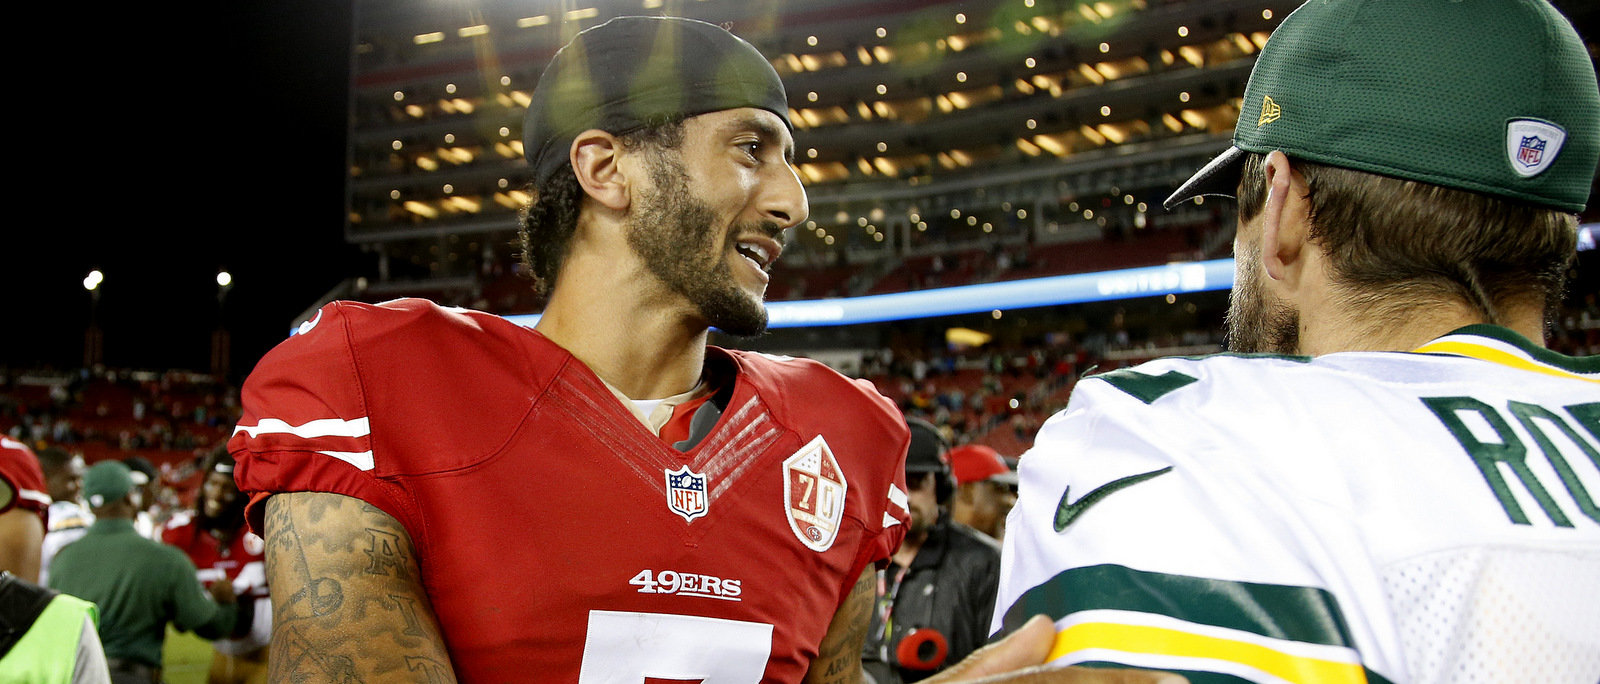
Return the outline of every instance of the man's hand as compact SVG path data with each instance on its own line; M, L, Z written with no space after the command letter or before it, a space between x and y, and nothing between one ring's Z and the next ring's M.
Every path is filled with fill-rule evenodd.
M208 591L213 600L222 605L231 605L236 603L236 597L234 589L231 582L225 579L220 579L211 583L207 588Z
M1185 684L1186 678L1175 674L1144 670L1084 668L1077 667L1063 668L1042 667L1051 649L1056 633L1053 621L1044 616L1035 616L1014 633L975 652L959 663L924 682L928 684Z

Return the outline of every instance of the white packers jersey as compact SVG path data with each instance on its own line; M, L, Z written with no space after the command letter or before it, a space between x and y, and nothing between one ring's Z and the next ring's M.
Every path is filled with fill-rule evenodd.
M1052 657L1055 664L1117 664L1181 672L1195 681L1313 682L1600 682L1600 357L1572 358L1544 350L1506 329L1479 325L1461 329L1410 353L1351 352L1309 357L1223 355L1165 359L1086 378L1020 461L1020 497L1008 521L994 630L1013 629L1035 613L1052 615L1059 631Z

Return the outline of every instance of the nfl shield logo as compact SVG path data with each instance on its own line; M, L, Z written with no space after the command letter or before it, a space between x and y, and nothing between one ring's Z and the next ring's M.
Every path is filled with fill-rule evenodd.
M847 483L835 458L822 436L818 436L783 462L786 508L791 529L806 547L819 552L829 549L837 536L841 523L846 501Z
M1560 154L1566 137L1565 129L1549 122L1533 119L1517 119L1508 122L1505 141L1506 159L1512 171L1521 178L1531 178L1540 174L1552 166Z
M1523 136L1518 151L1517 159L1518 163L1526 167L1535 167L1540 164L1546 145L1546 141L1538 136Z
M683 517L687 522L706 514L708 506L706 476L693 472L685 465L674 471L665 471L666 483L666 496L669 509Z

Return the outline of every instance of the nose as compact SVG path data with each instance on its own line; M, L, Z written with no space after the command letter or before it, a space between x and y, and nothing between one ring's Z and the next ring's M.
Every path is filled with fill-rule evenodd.
M785 229L798 225L809 216L809 206L806 192L793 166L785 164L781 165L770 165L771 172L759 206L763 219L774 222Z

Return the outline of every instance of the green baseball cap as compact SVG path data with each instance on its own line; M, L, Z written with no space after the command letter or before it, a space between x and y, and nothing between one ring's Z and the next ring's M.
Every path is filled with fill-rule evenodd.
M1600 159L1600 98L1594 66L1572 25L1545 0L1310 0L1285 18L1259 55L1247 85L1231 148L1203 167L1163 203L1168 208L1200 195L1234 196L1245 152L1281 151L1293 158L1512 199L1571 212L1584 210Z
M97 508L120 500L125 497L133 490L134 484L130 468L120 461L106 460L95 464L85 471L82 484L83 495L91 507Z

